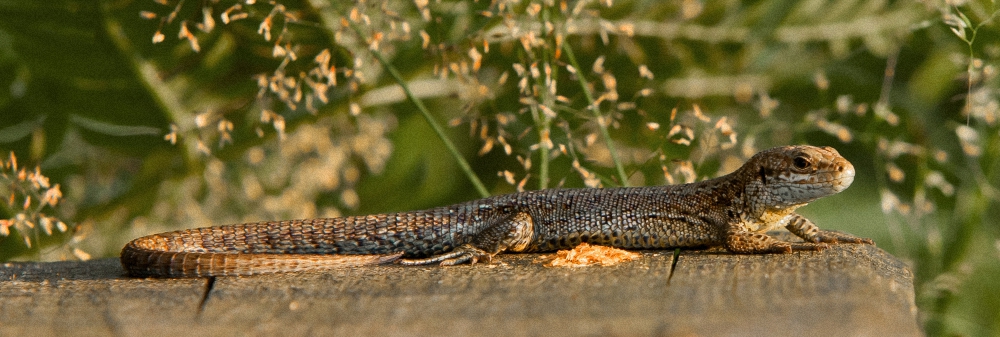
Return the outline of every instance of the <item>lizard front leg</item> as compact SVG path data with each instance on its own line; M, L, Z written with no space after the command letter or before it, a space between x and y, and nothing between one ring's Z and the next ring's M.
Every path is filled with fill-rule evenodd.
M726 233L723 244L724 248L732 253L747 254L782 253L790 253L793 251L817 251L827 248L827 245L815 243L793 243L781 241L773 238L763 233L759 233L736 229L731 229Z
M424 265L436 263L443 265L454 265L468 262L474 264L481 259L491 262L493 256L503 251L523 251L530 243L534 237L534 223L530 215L525 212L518 212L488 227L473 237L472 242L456 247L452 251L422 259L403 259L398 262L404 265Z
M750 232L739 226L732 226L726 233L723 245L730 252L747 254L768 253L789 253L793 251L816 251L828 248L828 244L845 243L855 243L874 244L872 240L853 236L848 234L820 229L808 219L796 213L792 213L787 218L786 229L805 240L807 242L801 243L785 242L773 238L763 233Z
M849 234L825 230L823 230L818 227L808 219L796 213L790 215L786 229L808 242L819 243L852 243L875 244L871 239L857 237Z

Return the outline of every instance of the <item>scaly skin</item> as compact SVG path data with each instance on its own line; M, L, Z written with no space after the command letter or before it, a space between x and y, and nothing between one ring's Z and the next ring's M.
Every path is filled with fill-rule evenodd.
M120 257L128 275L142 277L191 277L301 271L396 262L406 265L475 263L503 252L541 252L574 247L582 242L631 249L689 248L722 246L730 252L748 254L819 250L832 243L860 243L873 244L871 240L819 229L812 222L793 211L816 199L841 192L853 182L855 173L852 165L831 147L787 146L761 151L733 173L714 179L690 184L649 187L593 189L551 189L496 196L428 210L348 217L251 223L176 231L138 238L125 246ZM783 226L807 242L803 243L782 242L764 233Z

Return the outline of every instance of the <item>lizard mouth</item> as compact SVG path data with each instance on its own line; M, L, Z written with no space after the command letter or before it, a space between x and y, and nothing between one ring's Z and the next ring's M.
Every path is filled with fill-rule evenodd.
M840 192L847 189L854 181L854 175L847 176L841 176L830 181L832 185L834 191L839 193Z
M835 194L846 190L854 181L856 173L852 165L848 163L841 166L837 169L832 170L822 173L815 174L811 179L802 179L800 183L803 188L810 189L818 193L822 196Z
M855 178L854 170L852 170L841 172L838 174L830 174L827 179L817 180L810 182L811 185L817 188L829 190L833 194L841 192L847 189L853 182Z
M842 165L837 167L838 174L835 174L833 179L831 179L831 183L833 186L833 190L838 193L846 189L853 183L856 173L853 165L846 161Z

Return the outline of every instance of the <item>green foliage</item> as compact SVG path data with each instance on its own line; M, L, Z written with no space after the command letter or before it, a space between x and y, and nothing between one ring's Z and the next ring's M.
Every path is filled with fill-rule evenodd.
M113 256L129 238L163 230L237 222L416 209L472 199L485 191L496 194L534 188L665 184L692 181L727 173L759 149L793 142L835 146L859 168L854 188L809 207L822 227L839 228L870 237L914 267L921 318L929 334L996 334L1000 327L1000 302L979 295L999 285L988 276L1000 268L1000 231L997 226L1000 177L1000 98L996 62L1000 49L992 2L784 1L735 2L661 1L426 1L214 0L30 1L0 0L0 139L4 163L0 189L0 259Z

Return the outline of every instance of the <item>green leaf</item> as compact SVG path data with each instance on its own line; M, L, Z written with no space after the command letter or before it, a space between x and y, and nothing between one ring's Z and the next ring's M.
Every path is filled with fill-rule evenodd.
M22 139L30 135L32 131L39 127L43 124L45 117L40 117L33 120L29 120L0 129L0 143L11 143Z
M85 129L106 135L122 137L150 135L160 135L165 132L159 128L146 126L141 126L119 125L100 121L77 115L71 115L70 120L75 124Z

